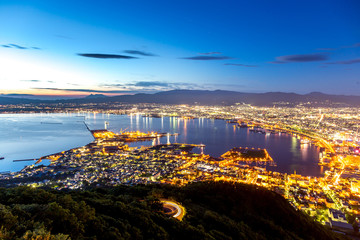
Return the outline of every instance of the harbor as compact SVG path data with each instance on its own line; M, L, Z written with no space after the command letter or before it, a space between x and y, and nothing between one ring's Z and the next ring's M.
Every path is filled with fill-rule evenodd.
M4 159L0 165L3 171L19 171L25 166L33 163L35 161L25 161L13 162L13 160L30 159L35 159L89 144L95 139L94 134L98 136L103 141L109 141L106 136L115 138L111 140L127 141L129 147L137 147L146 146L151 147L156 145L181 143L198 145L193 149L193 153L204 153L217 158L234 147L242 147L266 149L275 162L276 166L268 166L269 169L287 173L299 172L314 176L321 176L321 170L318 165L319 157L319 148L312 144L301 144L300 139L293 135L284 133L278 134L260 134L249 130L252 128L237 128L223 120L205 119L200 118L194 119L186 119L170 117L152 118L139 115L123 115L91 114L79 115L75 113L71 114L24 115L24 127L34 130L26 135L23 130L22 135L9 133L8 141L12 143L13 148L6 148L1 152ZM56 122L62 120L65 124L39 124L53 118L57 118ZM118 148L122 148L121 143L116 147L109 144L103 151L112 152ZM12 129L2 129L4 134ZM96 146L93 146L92 151L97 151ZM292 166L298 166L295 170Z

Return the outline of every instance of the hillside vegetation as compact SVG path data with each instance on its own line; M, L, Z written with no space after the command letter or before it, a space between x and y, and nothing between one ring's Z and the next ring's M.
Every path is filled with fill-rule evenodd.
M250 185L215 182L202 182L180 187L165 185L152 185L122 186L107 189L97 188L84 191L74 191L64 192L23 187L0 189L0 239L130 239L187 239L317 239L344 239L344 236L335 233L315 222L309 217L294 209L279 195L262 188ZM182 222L164 215L158 198L166 198L175 200L181 203L186 209L186 214Z

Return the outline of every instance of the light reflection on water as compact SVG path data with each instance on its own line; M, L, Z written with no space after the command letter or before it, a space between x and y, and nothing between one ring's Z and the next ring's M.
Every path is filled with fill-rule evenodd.
M29 162L12 163L12 159L36 158L46 155L84 145L92 141L92 137L83 123L84 118L90 129L103 129L105 120L110 123L108 129L117 133L121 131L151 131L175 133L179 133L179 136L170 136L170 142L181 142L207 145L203 153L218 157L233 147L245 147L266 148L277 164L277 167L266 167L270 170L291 173L295 172L306 175L315 176L320 176L320 168L317 164L319 152L315 146L307 144L301 146L299 139L287 134L262 134L250 132L248 128L238 128L221 120L198 118L200 119L184 119L173 117L152 118L148 117L143 117L138 114L126 115L114 115L90 113L86 114L32 114L0 115L0 131L3 136L0 140L0 156L5 156L5 160L0 161L0 171L18 171ZM135 146L146 145L151 146L153 141L139 143L134 143ZM167 136L156 140L156 144L167 142ZM39 124L45 121L57 121L63 124Z
M233 147L245 147L266 148L271 156L277 162L277 167L267 167L269 170L283 172L292 173L295 171L300 174L315 176L321 176L320 168L317 164L319 157L319 152L317 147L309 144L301 145L300 140L293 136L288 134L262 134L250 132L248 128L238 128L231 124L227 124L224 120L204 119L205 118L194 119L184 119L173 117L151 118L136 115L137 122L143 121L144 124L131 124L132 120L132 116L112 116L109 121L110 125L109 130L117 132L128 127L128 130L133 131L139 130L147 132L148 131L179 133L179 136L170 136L170 142L179 142L199 144L206 144L205 154L218 157ZM95 122L91 119L86 119L91 129L96 129L101 127L101 123ZM148 145L152 145L152 141L143 143L136 143L132 146ZM160 143L167 143L167 138L165 137L160 139Z

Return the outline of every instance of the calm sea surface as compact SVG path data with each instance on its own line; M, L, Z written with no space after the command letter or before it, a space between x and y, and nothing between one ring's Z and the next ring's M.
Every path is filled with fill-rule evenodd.
M232 124L227 124L224 120L198 119L185 120L173 117L155 118L143 117L139 115L130 116L126 115L90 114L0 114L0 157L6 157L0 161L0 171L17 171L34 162L13 162L13 160L24 159L31 159L85 145L94 139L84 125L84 120L90 129L104 129L105 120L109 123L108 129L115 132L123 130L130 131L151 131L175 133L179 133L179 136L170 136L170 142L175 142L199 144L201 143L206 145L204 153L212 156L218 157L233 147L245 147L266 148L276 163L278 167L267 167L268 170L290 173L296 172L304 175L315 176L321 176L321 169L317 164L319 157L319 149L313 145L301 145L299 139L287 134L274 134L268 135L251 132L246 128L237 128ZM135 143L135 145L151 145L152 142ZM161 143L167 143L167 137L159 139Z

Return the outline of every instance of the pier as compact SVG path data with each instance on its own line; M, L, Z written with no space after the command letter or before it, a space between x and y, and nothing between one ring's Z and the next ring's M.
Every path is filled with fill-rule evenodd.
M21 159L19 160L13 160L13 162L17 162L30 161L36 161L40 159Z
M91 132L90 128L88 126L84 120L83 122L88 131Z

